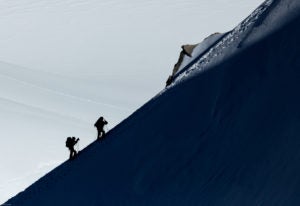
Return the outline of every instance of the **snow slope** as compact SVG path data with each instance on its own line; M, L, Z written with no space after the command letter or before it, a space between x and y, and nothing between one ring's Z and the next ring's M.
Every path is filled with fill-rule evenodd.
M188 70L176 79L173 85L147 103L115 128L109 132L105 141L94 143L87 147L76 160L66 162L61 165L15 197L9 200L7 204L27 206L42 205L204 205L250 205L300 205L300 168L299 164L300 158L300 99L298 95L300 86L300 60L298 56L300 52L300 12L300 3L290 0L266 1L266 2L206 54ZM279 17L287 21L278 22Z
M1 115L0 120L1 128L0 135L2 144L0 156L0 169L1 173L0 178L0 201L2 202L6 200L21 189L26 188L30 184L64 161L68 155L64 143L66 137L70 135L81 137L80 148L84 147L96 139L96 132L92 125L101 114L107 116L112 113L116 113L108 119L111 127L130 114L133 106L129 100L119 101L96 91L93 87L105 84L105 78L101 83L94 79L89 80L66 77L56 74L33 70L6 63L0 62L0 111ZM110 88L111 93L118 88ZM107 89L103 85L101 89ZM127 95L130 96L135 94L133 93Z
M186 76L191 77L190 72L196 71L196 73L202 71L218 64L225 59L230 57L234 54L245 48L249 45L252 45L253 43L275 31L287 22L291 21L294 17L298 15L300 6L298 1L267 0L259 7L248 17L243 21L234 29L230 32L220 41L213 45L206 54L200 56L200 59L192 65L192 66L177 77L177 80L182 79Z
M165 79L177 57L179 46L185 42L196 42L215 31L226 31L235 25L263 0L254 0L247 2L236 0L223 1L197 0L126 0L51 0L47 1L35 0L14 1L10 0L0 0L0 86L0 121L1 125L0 136L1 143L0 158L0 204L27 187L32 183L66 159L68 155L64 143L66 137L72 135L80 137L80 149L95 139L96 132L93 123L100 115L104 115L109 122L108 129L116 125L162 89ZM201 26L195 26L195 22L202 22ZM232 11L232 15L226 15Z

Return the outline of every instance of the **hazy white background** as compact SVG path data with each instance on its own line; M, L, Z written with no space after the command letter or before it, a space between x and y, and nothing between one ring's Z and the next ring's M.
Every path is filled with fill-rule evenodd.
M68 152L64 142L68 135L81 137L80 149L95 140L96 132L92 125L101 114L109 121L109 130L129 115L164 87L165 81L178 57L181 45L188 43L199 43L208 35L215 32L225 32L232 29L258 6L263 0L242 1L238 0L129 0L125 1L114 0L0 0L0 123L1 127L0 134L1 145L0 156L0 203L20 191L68 157Z

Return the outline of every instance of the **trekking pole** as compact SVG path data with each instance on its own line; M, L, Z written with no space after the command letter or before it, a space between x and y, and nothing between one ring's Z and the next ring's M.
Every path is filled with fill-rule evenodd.
M80 139L77 143L76 150L77 148L77 154L79 151L79 147L80 149L79 144Z

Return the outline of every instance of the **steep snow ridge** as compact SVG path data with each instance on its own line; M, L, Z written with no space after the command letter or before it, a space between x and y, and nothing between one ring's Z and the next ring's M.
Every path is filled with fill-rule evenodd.
M1 115L0 122L2 126L0 133L2 138L2 142L6 147L1 150L0 162L7 162L7 156L9 156L11 161L18 164L6 163L3 167L0 179L0 198L7 198L16 193L22 188L23 189L60 163L64 161L68 154L66 148L63 147L65 138L70 135L84 137L79 144L84 147L94 140L96 135L93 126L94 121L102 114L106 116L109 113L117 112L119 116L113 118L109 118L110 126L114 125L127 116L130 111L117 100L114 106L112 99L110 104L100 101L106 95L98 93L93 87L101 85L101 83L93 85L96 81L92 79L88 81L56 74L21 67L16 65L0 62L0 107ZM42 170L38 169L40 162L50 162L55 162ZM36 160L26 164L26 158ZM28 149L28 142L35 145L30 149ZM22 174L18 171L24 171Z
M274 32L279 29L285 24L294 19L298 15L300 8L300 2L298 1L291 0L283 1L277 0L271 5L272 9L268 9L268 12L265 12L266 14L256 22L254 27L252 28L251 35L250 35L245 39L243 41L245 45L250 45L252 44L256 41L265 37L272 32ZM288 17L286 14L289 13Z
M175 73L175 78L180 74L186 70L190 65L191 64L199 58L201 57L201 55L205 53L207 49L208 49L218 42L224 35L224 34L219 33L215 33L206 38L200 43L195 47L192 53L192 57L184 56L184 58L176 74Z
M186 71L177 77L177 83L185 79L185 77L191 77L190 72L196 71L201 72L223 61L231 56L236 53L239 49L247 47L247 45L245 41L249 36L253 37L251 42L247 41L248 45L250 45L262 38L264 36L268 35L272 30L275 31L275 29L265 29L268 28L279 28L295 16L299 7L300 2L294 1L267 0L259 7L247 18L215 45L205 54L192 66ZM259 34L257 34L257 29L253 30L255 28L261 25L264 21L267 16L267 19L272 19L272 21L263 24L265 25L259 29ZM276 21L283 17L286 20ZM277 10L281 10L278 14ZM276 26L272 25L276 22Z
M238 0L212 2L208 0L201 1L195 0L152 0L131 0L127 1L117 0L50 0L24 0L20 1L0 0L0 25L2 29L0 35L0 61L14 63L10 66L0 62L1 102L1 130L0 134L2 146L0 154L0 203L26 187L44 174L29 179L30 174L37 169L41 162L62 162L68 157L68 152L64 145L66 136L73 135L81 138L80 147L94 140L96 131L92 124L101 114L108 118L110 129L133 112L163 87L166 75L177 54L176 48L183 42L197 42L212 31L226 31L257 4L264 0L253 0L245 3ZM22 184L15 181L6 185L6 181L23 179ZM230 15L225 15L226 11L235 11ZM54 169L53 165L43 171ZM201 21L201 26L194 24ZM208 18L211 23L205 24Z
M103 142L96 142L90 145L73 161L66 162L45 176L21 193L7 202L7 204L27 206L44 205L129 205L170 205L174 206L191 205L253 206L300 205L300 168L299 164L300 158L300 98L298 94L300 86L300 61L298 57L300 52L300 15L296 11L297 15L273 32L249 45L244 44L241 49L230 50L238 45L246 34L241 32L242 38L230 34L222 40L225 45L229 37L236 37L233 48L230 43L221 53L231 58L222 58L222 64L210 62L215 66L202 72L192 72L191 76L151 100L111 131ZM267 11L266 7L260 7L260 11ZM295 14L285 13L286 18ZM270 6L270 0L263 5Z
M73 87L67 83L68 79L52 74L28 69L13 65L0 62L0 106L1 116L0 120L1 128L0 134L2 143L6 146L1 149L0 162L7 162L7 163L0 166L1 173L0 182L0 192L1 198L9 198L12 194L16 194L21 188L25 188L31 183L40 177L63 161L67 155L66 149L62 146L67 135L75 135L81 137L87 137L82 140L81 145L84 146L94 139L94 131L92 124L97 115L93 112L99 110L97 104L82 98L72 96L69 87ZM43 162L51 162L53 163L40 169L39 164ZM28 142L34 143L34 148L28 149ZM36 160L31 162L25 161L29 159ZM11 163L6 161L9 156ZM23 170L23 173L18 172Z
M64 161L68 155L67 150L64 146L64 141L67 136L76 136L81 138L80 144L81 148L86 146L95 139L96 133L93 123L100 115L104 115L108 120L111 128L118 123L132 112L132 108L127 106L131 99L125 99L120 102L120 96L113 96L114 92L120 88L105 88L106 82L112 79L102 74L101 81L95 77L88 78L84 76L81 78L77 78L71 75L65 76L60 74L31 69L8 63L0 62L0 106L1 116L0 121L2 128L0 134L2 138L2 142L6 147L1 150L0 162L6 162L0 169L2 172L0 178L0 197L3 201L26 187L52 169L60 163ZM38 169L40 162L50 162L54 162L52 165L42 170ZM8 155L11 162L19 162L19 164L13 164L6 161ZM34 160L30 163L25 164L27 158ZM129 98L136 94L123 94ZM113 117L108 115L115 113ZM119 77L113 77L118 80ZM107 126L106 130L110 130Z

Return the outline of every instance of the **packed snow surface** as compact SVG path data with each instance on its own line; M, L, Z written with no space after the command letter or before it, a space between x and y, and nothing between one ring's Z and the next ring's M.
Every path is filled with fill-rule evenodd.
M236 28L215 45L193 65L178 77L172 85L143 106L108 133L105 140L90 145L80 153L77 159L62 164L15 197L9 200L6 204L27 206L44 205L173 205L203 205L242 206L265 205L300 205L300 149L300 98L298 94L300 87L300 60L298 56L300 52L300 3L290 0L272 1L268 0ZM279 17L286 21L277 21Z

